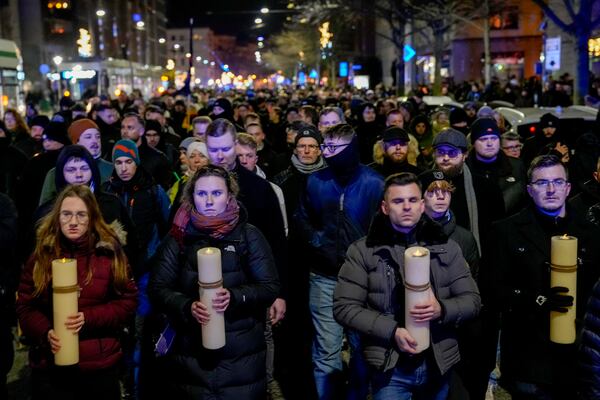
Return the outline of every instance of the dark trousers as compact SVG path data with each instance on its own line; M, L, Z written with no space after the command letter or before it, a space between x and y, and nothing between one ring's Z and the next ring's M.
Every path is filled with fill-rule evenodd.
M504 381L503 385L511 395L513 400L552 400L577 399L577 389L573 386L564 386L532 383L519 381Z
M6 320L0 317L0 399L6 398L8 397L6 383L7 374L12 367L14 356L13 337L11 329L11 324Z
M33 369L32 374L32 400L74 400L78 399L95 400L120 400L121 396L117 368L115 367L93 371L81 371L78 366L70 366L66 367L51 367L47 369Z

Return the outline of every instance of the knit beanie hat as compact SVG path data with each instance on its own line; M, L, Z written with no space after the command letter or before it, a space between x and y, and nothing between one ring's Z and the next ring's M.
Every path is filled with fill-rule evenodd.
M501 134L495 119L489 118L480 118L475 120L471 128L471 132L470 136L472 145L477 140L483 136L490 135L494 135L500 138Z
M300 139L305 138L313 138L320 145L323 141L321 134L319 132L314 126L304 123L301 127L297 132L295 139L295 145L296 147Z
M183 139L180 144L179 147L180 151L182 149L187 151L187 149L191 143L198 141L199 141L199 139L195 137L188 137L184 139Z
M31 127L36 126L41 126L39 127L45 128L49 124L50 120L47 116L43 115L36 115L31 121L30 125Z
M137 146L132 140L126 139L122 139L115 143L113 148L112 159L113 163L120 157L127 157L133 159L137 166L140 164L140 160Z
M156 132L160 136L162 132L162 128L159 122L155 120L146 120L145 123L145 132L152 131Z
M95 122L90 119L86 118L82 118L75 121L69 126L68 130L68 134L70 138L72 143L74 144L78 143L79 138L83 132L89 129L95 129L100 131L98 126Z
M44 140L52 140L61 143L66 146L72 144L67 134L67 127L64 123L51 121L46 127L43 132L43 136L42 136Z
M188 158L191 157L192 153L195 151L199 152L205 156L207 159L208 157L208 153L206 144L204 142L196 141L194 142L193 142L187 147L186 154Z

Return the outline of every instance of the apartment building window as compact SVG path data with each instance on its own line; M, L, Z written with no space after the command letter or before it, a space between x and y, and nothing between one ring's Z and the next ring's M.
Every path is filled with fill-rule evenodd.
M494 30L498 30L519 29L519 10L518 6L506 6L503 10L496 14L490 17L490 29Z

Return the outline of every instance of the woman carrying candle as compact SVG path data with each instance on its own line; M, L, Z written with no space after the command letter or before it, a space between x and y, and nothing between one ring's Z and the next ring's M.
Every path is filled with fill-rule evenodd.
M18 290L17 312L23 333L32 344L30 350L30 361L32 368L33 399L74 399L83 396L87 399L121 399L117 371L118 363L121 357L120 332L135 312L137 290L130 276L128 263L118 236L102 219L96 198L86 185L66 187L59 195L51 211L41 222L38 229L36 248L25 267ZM55 332L52 302L52 261L65 258L75 259L77 263L78 284L80 288L77 313L68 317L65 327L79 336L79 364L67 367L55 367L52 354L61 349L61 342Z
M264 331L265 311L276 298L279 287L271 249L260 231L246 222L246 212L236 199L237 183L225 169L215 166L206 166L198 170L186 185L182 205L176 215L172 229L157 251L148 289L150 298L157 310L167 314L176 332L175 342L166 356L162 358L160 387L155 390L164 390L173 398L181 399L194 398L235 399L264 399L266 395L265 346ZM197 252L206 247L214 247L220 249L223 286L210 305L199 302ZM207 323L215 312L224 313L226 342L223 348L209 351L202 346L201 325Z

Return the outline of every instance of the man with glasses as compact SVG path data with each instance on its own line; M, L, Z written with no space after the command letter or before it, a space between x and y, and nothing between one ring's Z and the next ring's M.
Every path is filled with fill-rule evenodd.
M578 372L577 357L577 344L556 344L549 341L550 311L564 313L572 304L577 304L577 319L582 318L593 286L600 274L600 248L597 244L600 230L571 208L565 203L571 189L566 168L555 155L545 155L534 158L529 169L527 190L533 204L517 214L495 224L489 238L489 249L482 264L489 267L481 270L481 274L492 289L491 305L501 314L501 332L500 365L503 386L507 388L514 399L575 399ZM577 237L577 299L563 287L558 286L550 287L550 258L551 236L566 235ZM576 323L578 334L581 323Z
M295 283L289 287L286 317L286 323L281 326L281 345L279 349L285 372L279 379L284 395L287 399L298 400L310 399L315 397L311 358L306 356L311 350L311 336L306 334L306 327L310 326L309 295L309 271L307 267L312 260L307 255L307 245L300 242L297 226L294 222L293 215L298 206L301 194L304 190L308 178L314 173L326 167L322 154L320 146L322 138L316 127L296 120L291 126L295 128L294 136L291 146L293 150L291 157L291 164L287 169L275 176L273 182L281 187L284 196L289 224L289 280ZM292 364L288 360L295 360Z
M409 143L410 139L408 134L403 128L392 126L384 130L381 144L383 148L383 159L381 163L375 162L368 165L385 178L396 173L407 172L413 173L417 175L422 171L417 167L408 163Z
M350 244L366 234L371 220L380 203L383 190L383 180L381 176L369 168L359 163L358 141L354 129L348 124L339 124L325 131L321 150L328 167L312 174L308 177L306 188L295 216L302 242L308 248L307 255L311 261L309 283L309 303L315 331L312 353L312 360L314 364L314 375L319 399L332 399L339 395L340 386L343 382L341 352L344 329L333 318L333 294L340 268L344 261L346 251ZM365 379L358 376L349 378L352 385L359 385ZM357 345L352 335L348 338L353 349L357 349ZM352 365L361 365L351 361L351 373L356 372ZM350 390L362 390L351 386ZM358 351L353 354L353 358L358 355Z
M501 135L501 147L503 151L506 156L519 159L521 154L521 150L523 146L520 141L520 137L517 133L511 132L507 132Z

